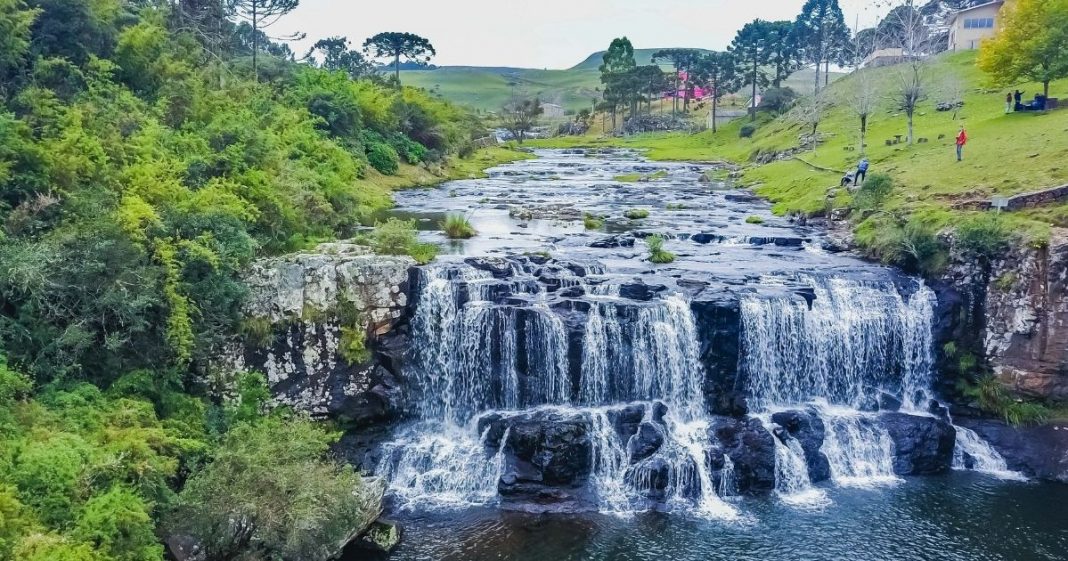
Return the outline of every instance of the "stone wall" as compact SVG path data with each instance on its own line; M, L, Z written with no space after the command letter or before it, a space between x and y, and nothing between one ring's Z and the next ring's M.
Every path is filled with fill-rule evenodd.
M320 245L315 251L256 261L244 278L251 292L246 304L245 334L219 353L219 360L211 368L214 384L226 388L236 372L255 371L265 373L276 402L322 417L328 416L359 426L382 420L394 413L397 386L389 337L402 318L409 303L409 273L415 263L411 258L373 255L366 248L351 244L335 243ZM340 347L357 338L366 346L365 352L351 353ZM361 358L353 365L349 361L355 355Z

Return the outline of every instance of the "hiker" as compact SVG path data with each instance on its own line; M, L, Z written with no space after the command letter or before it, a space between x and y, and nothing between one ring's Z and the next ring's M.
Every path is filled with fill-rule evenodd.
M1013 96L1011 92L1006 94L1006 100L1005 113L1008 114L1012 111L1013 107Z
M958 162L962 161L963 149L967 141L967 136L966 131L964 126L962 125L958 134L956 138L956 148L957 160Z
M1021 111L1023 106L1022 105L1022 93L1020 90L1016 90L1014 94L1015 106L1015 111Z
M859 163L857 167L857 171L855 177L855 185L859 186L862 185L866 178L866 174L869 166L869 162L867 158L862 158Z

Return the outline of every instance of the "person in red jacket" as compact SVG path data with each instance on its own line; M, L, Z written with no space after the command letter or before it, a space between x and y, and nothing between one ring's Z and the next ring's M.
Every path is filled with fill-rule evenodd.
M964 125L962 125L958 134L956 138L956 147L957 161L962 161L963 150L964 146L967 142L967 136Z

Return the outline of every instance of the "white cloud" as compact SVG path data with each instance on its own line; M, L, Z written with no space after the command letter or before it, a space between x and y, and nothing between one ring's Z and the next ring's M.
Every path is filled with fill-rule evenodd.
M794 19L804 0L541 0L537 1L493 0L405 0L390 2L358 2L354 0L302 0L300 7L268 32L277 37L292 31L307 32L307 39L293 46L300 53L321 37L345 35L358 47L368 37L382 31L407 31L429 38L437 50L436 65L514 66L536 68L569 68L593 52L605 49L614 37L627 35L637 48L678 47L725 48L742 25L753 19ZM871 25L883 10L867 0L840 0L851 28L859 18L861 26Z

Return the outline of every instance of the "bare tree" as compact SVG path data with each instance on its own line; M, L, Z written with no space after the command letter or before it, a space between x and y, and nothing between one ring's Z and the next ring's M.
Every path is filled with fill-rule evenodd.
M901 0L889 13L884 21L880 23L878 44L900 51L901 62L893 66L894 82L888 93L891 100L896 107L905 113L907 121L907 140L909 145L914 144L914 116L918 106L929 98L933 79L929 71L928 56L938 51L935 44L938 38L932 34L914 0Z
M859 120L859 136L858 149L860 154L864 155L866 147L866 135L869 118L876 110L880 94L876 87L872 78L872 73L868 70L861 69L855 71L851 78L851 87L846 94L846 104L853 112Z
M544 111L540 101L537 97L527 98L516 96L502 107L502 121L504 126L520 144L524 141L526 134L536 126L538 119Z
M818 128L823 119L833 105L831 97L825 89L810 96L806 96L790 111L788 119L803 126L806 131L799 139L803 146L807 141L811 144L811 150L815 151L819 141Z
M940 76L937 85L936 100L938 104L938 109L952 111L952 119L956 121L964 104L964 98L967 88L967 84L963 78L957 73L951 73Z

